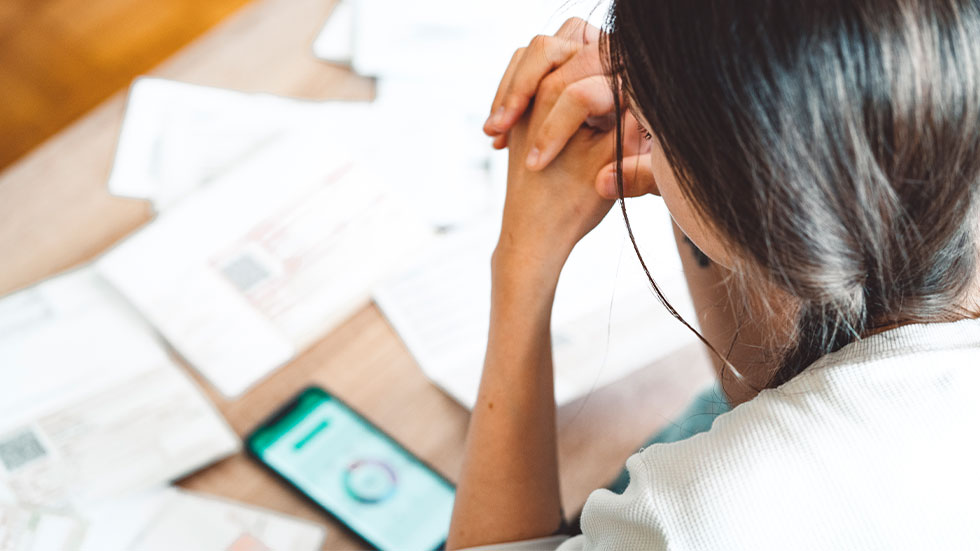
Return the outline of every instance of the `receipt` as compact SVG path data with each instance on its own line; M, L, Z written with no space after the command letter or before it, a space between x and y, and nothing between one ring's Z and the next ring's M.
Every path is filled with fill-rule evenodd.
M0 503L0 550L8 551L77 551L83 542L86 525L82 519L73 514L52 510L47 510Z
M79 516L84 520L86 529L81 551L316 551L320 549L326 532L323 526L276 512L234 501L172 487L160 488L84 510Z
M298 138L252 160L222 180L200 190L110 251L97 263L102 274L154 325L173 347L227 397L236 397L369 302L371 286L407 259L430 237L431 231L405 205L394 181L389 185L378 177L370 162L346 151L341 141Z
M150 200L157 211L162 211L176 204L195 189L214 182L268 148L297 134L320 128L355 128L355 123L366 115L368 104L340 101L310 101L259 93L249 93L150 77L142 77L134 81L129 93L126 111L108 184L110 194Z
M184 372L170 358L145 325L105 281L89 267L57 277L0 300L0 501L28 506L54 508L74 507L119 496L181 477L238 450L238 438Z
M159 508L127 548L132 551L210 551L215 550L240 551L319 551L325 535L324 528L313 523L259 508L238 503L232 501L179 490L172 490Z

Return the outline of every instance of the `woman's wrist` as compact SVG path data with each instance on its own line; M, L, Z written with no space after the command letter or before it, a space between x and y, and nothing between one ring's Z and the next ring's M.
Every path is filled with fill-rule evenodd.
M517 294L522 296L525 300L548 299L554 295L560 273L568 255L535 248L519 248L510 244L498 243L491 260L492 289L494 296L502 294L510 295Z

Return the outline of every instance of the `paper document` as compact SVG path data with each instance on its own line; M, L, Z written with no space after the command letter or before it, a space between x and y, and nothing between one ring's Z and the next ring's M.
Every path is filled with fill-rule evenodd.
M86 511L87 528L82 551L319 551L326 533L323 527L307 521L241 503L175 488L166 488Z
M176 490L166 500L150 522L128 547L134 551L171 551L177 549L188 551L315 551L320 549L326 532L323 528L312 523L270 511L225 500Z
M386 79L377 83L377 89L372 127L383 128L383 133L375 138L377 155L385 178L410 192L411 208L433 226L441 229L461 227L496 213L495 205L504 195L503 181L493 179L492 171L494 159L506 158L507 152L494 151L481 129L485 116L482 111L492 98L492 94L464 82L434 79L424 82L413 79Z
M227 397L236 397L277 367L285 363L369 301L371 287L428 240L431 231L404 209L397 189L382 182L365 161L345 152L341 145L300 138L243 166L220 182L204 188L110 251L97 263L102 273L164 336L174 348Z
M286 515L222 498L209 496L172 487L157 488L70 512L26 506L0 504L0 550L11 551L320 551L326 532L322 526Z
M150 200L157 211L166 210L194 189L217 180L269 147L285 139L320 128L350 128L362 116L367 104L337 101L315 102L258 93L248 93L143 76L136 80L130 89L125 116L108 185L111 194Z
M0 300L0 502L48 508L72 507L107 499L177 479L238 450L239 440L195 385L170 358L135 313L92 269L82 269L57 277Z
M487 167L494 153L480 129L493 89L477 87L466 79L388 79L378 85L376 102L310 101L207 87L156 78L139 78L133 84L108 186L111 194L150 200L157 212L167 210L201 187L223 180L256 157L266 157L275 151L285 153L280 163L294 163L294 156L282 146L302 138L318 143L338 142L369 160L380 177L406 191L407 207L436 229L457 226L485 212L490 188Z
M696 337L666 312L652 293L628 239L619 209L614 209L603 222L577 245L561 274L553 312L552 329L556 402L561 405L652 363L696 341ZM375 301L406 344L426 375L465 407L474 406L486 348L490 308L490 258L499 230L499 223L480 230L465 231L445 238L411 267L375 290ZM630 218L647 263L667 297L691 324L696 322L671 230L668 214L656 197L629 200Z
M329 62L348 65L351 63L353 56L354 8L351 0L338 0L326 23L315 39L313 45L313 52L316 57Z
M7 551L77 551L82 544L86 525L82 519L70 513L0 503L0 550Z
M352 65L359 74L385 78L399 76L427 77L450 74L458 78L487 78L499 80L515 49L526 45L537 34L553 34L565 20L574 15L601 20L605 14L604 2L584 2L560 0L477 0L462 2L451 0L419 0L412 2L393 0L352 0L354 12L354 43Z

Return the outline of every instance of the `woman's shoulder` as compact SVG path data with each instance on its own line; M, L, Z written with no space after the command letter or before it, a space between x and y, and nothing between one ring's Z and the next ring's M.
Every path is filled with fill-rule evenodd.
M666 540L680 548L760 548L753 535L766 534L766 541L801 549L800 541L811 541L812 547L854 545L857 538L871 535L904 544L931 533L930 524L955 536L969 525L954 522L980 489L980 477L973 468L980 456L968 437L980 421L980 402L974 398L980 381L980 322L972 321L904 327L866 339L816 363L811 369L778 388L765 391L717 419L710 430L679 442L654 445L629 458L630 487L621 495L602 490L595 492L584 510L582 525L587 537L614 534L639 537L631 532L639 529L651 549L666 547ZM928 476L908 476L917 472L935 473ZM619 525L610 533L605 527ZM923 517L923 507L932 511Z

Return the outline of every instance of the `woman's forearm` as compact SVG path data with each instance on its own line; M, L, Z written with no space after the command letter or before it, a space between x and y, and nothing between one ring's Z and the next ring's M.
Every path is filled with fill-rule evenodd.
M447 548L451 549L544 536L554 533L561 524L554 393L550 333L551 310L558 276L528 277L526 266L506 266L496 263L494 269L489 342L477 402L472 413Z

